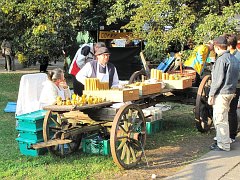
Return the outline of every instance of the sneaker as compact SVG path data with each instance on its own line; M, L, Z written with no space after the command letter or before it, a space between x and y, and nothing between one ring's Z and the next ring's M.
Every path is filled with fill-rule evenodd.
M221 148L216 144L215 143L211 145L210 148L211 150L216 151L227 151Z
M230 143L235 143L237 141L235 139L231 138L230 139Z

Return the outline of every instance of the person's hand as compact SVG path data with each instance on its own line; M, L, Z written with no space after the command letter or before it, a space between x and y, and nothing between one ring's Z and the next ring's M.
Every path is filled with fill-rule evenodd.
M214 103L214 97L213 96L209 96L208 100L208 104L211 105L215 104Z
M59 87L60 85L63 89L67 89L68 87L67 83L65 82L67 81L62 81L59 83Z

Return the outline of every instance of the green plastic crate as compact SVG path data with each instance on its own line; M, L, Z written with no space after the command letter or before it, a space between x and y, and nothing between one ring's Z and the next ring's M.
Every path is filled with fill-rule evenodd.
M37 157L35 156L43 155L47 152L47 148L43 148L35 150L36 149L30 149L31 145L35 144L39 142L43 142L43 139L39 140L32 140L26 139L19 137L15 139L19 142L18 143L21 154L28 156L32 156Z
M98 135L94 134L95 135L86 136L88 137L83 138L82 142L83 152L85 153L94 154L105 155L109 155L110 153L110 141L109 139L105 140L99 140L97 139Z
M147 134L153 134L161 131L159 130L162 130L163 126L163 120L155 120L157 121L147 122L146 123L146 130Z
M43 122L45 115L47 111L45 110L38 110L40 111L35 111L30 113L24 114L17 116L16 115L17 123L17 128L20 129L28 129L36 131L41 128L42 128L43 124Z
M42 128L40 128L35 131L36 130L32 130L26 129L16 128L16 129L19 133L19 137L24 138L22 139L35 140L35 141L43 139L43 132Z

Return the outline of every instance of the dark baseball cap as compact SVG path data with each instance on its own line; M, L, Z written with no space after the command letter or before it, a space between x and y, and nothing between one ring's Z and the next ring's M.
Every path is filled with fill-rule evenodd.
M109 48L104 47L100 47L95 53L96 57L97 55L106 54L110 54L109 50L107 49Z
M220 36L213 39L214 46L216 44L228 45L227 44L227 40L226 36Z

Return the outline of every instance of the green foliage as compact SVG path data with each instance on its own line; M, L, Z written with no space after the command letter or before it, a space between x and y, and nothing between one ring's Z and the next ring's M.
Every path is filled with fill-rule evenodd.
M205 42L205 43L210 40L217 36L221 35L224 33L234 33L237 23L237 21L233 19L240 9L240 3L236 3L234 6L226 7L223 10L221 15L219 15L215 13L208 14L204 19L202 23L197 26L194 38L194 41L199 44Z
M236 14L240 11L238 1L218 1L206 0L200 1L178 0L163 0L159 1L151 0L131 0L129 1L121 0L112 6L112 10L107 20L108 24L115 22L119 19L125 19L130 17L130 22L124 27L133 31L136 37L144 39L147 43L145 53L150 61L161 61L170 50L179 51L183 51L188 42L192 41L195 45L206 41L224 33L231 33L235 31L236 23L233 19ZM173 28L167 31L166 32L165 27L170 26Z
M95 6L86 8L81 14L80 20L81 19L80 29L83 31L85 30L96 31L99 29L99 25L102 23L104 23L106 18L107 18L107 13L109 12L110 14L110 7L116 2L113 0L100 0L102 1L98 1L98 2Z
M89 8L89 1L79 0L33 0L29 1L23 0L2 0L0 3L0 19L1 23L0 34L0 39L7 38L14 41L15 50L25 55L30 61L46 61L43 59L55 59L62 55L62 48L72 58L78 47L75 39L79 31L83 31L90 30L95 32L90 35L97 39L96 32L101 24L111 25L116 23L125 24L122 28L134 32L133 39L137 38L142 39L147 42L145 53L148 60L158 62L162 60L169 51L183 51L190 40L195 45L205 42L215 37L224 33L231 33L235 31L236 23L234 17L240 10L240 3L236 0L223 0L219 1L207 0L198 1L190 0L117 0L102 0ZM166 30L167 26L172 28Z
M12 0L5 1L0 2L1 11L0 12L6 19L3 24L4 28L9 30L8 34L5 36L14 38L14 45L19 53L23 53L31 61L44 61L44 57L48 56L48 59L52 59L57 58L62 55L62 51L63 47L68 52L76 42L75 38L77 34L80 21L79 17L83 9L86 9L88 5L88 1L78 0L34 0L30 1ZM8 29L8 27L15 27L11 29Z

